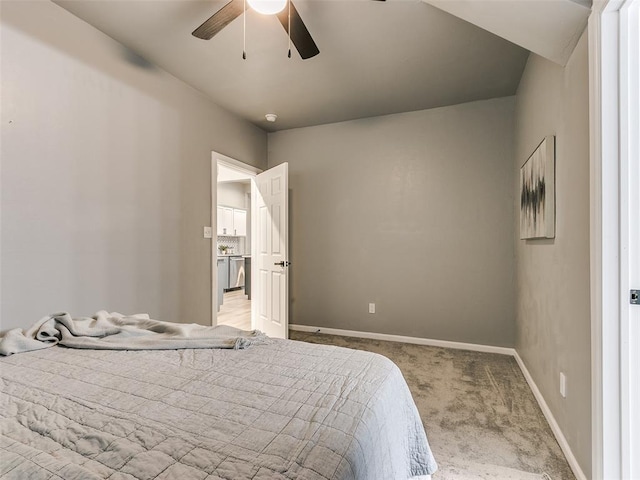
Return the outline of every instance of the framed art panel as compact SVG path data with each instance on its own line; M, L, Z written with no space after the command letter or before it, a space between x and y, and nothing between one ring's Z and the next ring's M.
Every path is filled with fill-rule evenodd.
M540 144L520 169L520 239L555 238L555 136L547 136Z

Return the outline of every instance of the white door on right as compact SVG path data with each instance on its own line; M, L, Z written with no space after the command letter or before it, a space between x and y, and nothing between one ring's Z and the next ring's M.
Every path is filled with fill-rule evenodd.
M288 164L283 163L256 176L256 205L257 227L256 244L257 266L252 273L253 284L257 286L256 299L258 303L258 318L257 327L263 330L269 337L288 338Z

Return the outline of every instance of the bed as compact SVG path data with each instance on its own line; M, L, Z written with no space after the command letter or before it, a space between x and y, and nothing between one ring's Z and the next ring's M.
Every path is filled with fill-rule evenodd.
M243 349L111 350L78 349L58 346L0 358L1 396L0 477L11 479L231 479L336 479L383 480L425 478L437 469L416 407L398 367L382 355L343 348L270 338L268 342Z

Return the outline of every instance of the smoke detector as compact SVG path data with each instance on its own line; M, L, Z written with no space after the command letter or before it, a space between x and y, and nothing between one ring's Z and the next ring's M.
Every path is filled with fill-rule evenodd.
M265 115L266 120L269 122L275 122L277 118L277 115L272 113L269 113Z

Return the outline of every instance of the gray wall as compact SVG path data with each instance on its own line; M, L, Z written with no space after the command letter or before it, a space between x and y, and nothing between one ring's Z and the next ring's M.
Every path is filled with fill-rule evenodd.
M565 69L532 53L529 59L517 94L516 115L516 144L515 167L517 176L520 167L546 135L556 135L556 238L551 240L516 241L518 282L517 297L517 335L516 348L541 391L587 477L591 478L590 326L589 247L589 127L588 54L587 35L584 34ZM559 393L559 374L562 370L567 376L567 396L564 400ZM517 239L519 225L517 220L515 226ZM518 189L516 176L514 191Z
M290 234L291 256L291 323L512 347L515 339L513 221L514 215L513 140L514 97L273 133L268 138L268 166L289 162L291 201ZM377 303L377 314L368 314L368 302Z
M2 36L1 257L1 328L27 326L52 311L68 310L74 315L92 314L100 308L129 313L142 311L162 320L207 323L211 320L211 240L203 239L202 228L210 223L212 149L264 169L266 162L266 133L217 107L192 88L131 54L113 40L51 2L1 2Z

